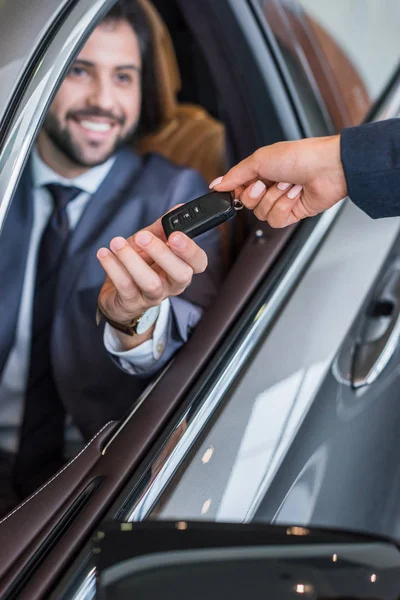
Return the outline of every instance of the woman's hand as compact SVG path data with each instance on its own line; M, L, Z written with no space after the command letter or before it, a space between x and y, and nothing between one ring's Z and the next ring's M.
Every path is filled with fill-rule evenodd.
M252 210L258 219L266 221L273 227L279 228L287 226L307 217L313 216L331 207L347 195L347 186L340 156L340 135L330 137L314 138L290 142L282 142L261 148L235 166L224 176L213 181L209 187L219 191L234 191L236 197L248 208Z

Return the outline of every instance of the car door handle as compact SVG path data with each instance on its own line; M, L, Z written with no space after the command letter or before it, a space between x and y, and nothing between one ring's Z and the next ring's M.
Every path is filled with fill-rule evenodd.
M353 351L352 365L350 371L350 382L353 388L358 388L372 384L382 372L398 347L400 335L400 265L396 264L390 271L378 295L374 297L364 314Z

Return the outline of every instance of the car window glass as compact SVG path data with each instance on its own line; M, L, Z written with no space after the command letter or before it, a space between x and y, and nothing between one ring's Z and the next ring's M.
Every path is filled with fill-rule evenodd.
M363 389L358 395L335 375L334 356L341 346L380 267L398 233L398 222L361 218L358 210L348 204L273 327L251 359L240 379L230 384L225 397L197 442L192 441L201 416L195 425L190 414L186 428L185 450L166 446L157 460L159 470L166 462L168 455L182 456L182 462L150 514L157 519L197 519L242 522L254 518L259 502L263 501L263 511L256 519L288 524L351 528L391 536L386 516L390 511L390 491L393 477L378 476L392 464L390 443L386 443L387 438L397 439L397 422L392 419L396 410L381 401L380 392L396 402L397 396L394 390L398 383L397 361L392 362L393 371L383 377L378 389ZM385 499L383 508L367 511L378 498ZM391 415L385 428L380 424L384 414ZM144 501L142 516L151 508L150 501ZM361 247L365 267L361 273L359 256ZM210 400L211 394L203 396L201 410ZM159 477L159 486L165 481L165 474ZM374 409L382 411L375 417ZM397 462L392 466L397 471Z
M155 43L140 65L139 45L134 43L129 23L116 19L95 28L61 85L49 109L9 209L0 238L0 272L6 274L1 300L2 334L0 348L0 518L52 476L109 422L123 418L143 391L198 324L204 310L214 299L230 257L221 255L221 232L215 230L200 243L208 253L210 270L194 279L177 306L177 332L169 337L170 307L165 302L158 322L160 331L141 348L139 359L117 355L126 348L112 326L96 325L96 306L106 276L96 256L98 248L107 247L115 236L128 237L154 222L175 204L188 201L207 192L209 181L224 171L224 125L214 118L190 94L190 81L183 87L192 104L179 108L175 103L176 68L171 57L167 71L159 72L156 67L163 59L165 48ZM199 143L187 157L186 148L203 131L208 130L217 143L211 147L206 136L207 154ZM222 101L212 96L214 89L208 87L207 105L217 107ZM35 387L39 390L33 402L27 399ZM163 28L160 15L152 17ZM206 66L200 60L204 78Z
M321 2L317 0L256 0L276 38L297 91L308 117L317 114L315 110L311 112L309 105L309 88L311 87L323 106L336 130L360 123L373 103L379 96L399 63L398 25L400 18L400 5L390 0L356 0L350 3L345 0L334 2Z

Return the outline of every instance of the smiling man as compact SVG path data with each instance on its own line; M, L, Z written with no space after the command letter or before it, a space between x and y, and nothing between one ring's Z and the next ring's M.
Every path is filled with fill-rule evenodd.
M138 37L133 31L130 22L120 19L112 19L110 15L92 34L67 76L48 113L38 140L38 148L42 159L52 168L64 176L73 177L92 167L104 162L128 139L133 135L138 125L141 109L142 96L141 83L142 59ZM146 98L146 102L152 102L151 98ZM115 8L111 15L117 13Z
M148 383L186 340L216 293L221 276L218 233L214 231L199 238L199 245L177 232L166 241L158 218L177 204L188 201L208 191L203 179L195 171L174 166L157 154L140 157L131 150L132 139L159 126L159 105L153 76L151 36L139 1L119 2L93 32L68 73L49 110L29 162L17 190L0 241L0 273L6 273L0 300L0 512L5 512L42 483L64 463L73 440L89 439L108 421L121 418ZM96 325L97 302L103 316L100 326Z

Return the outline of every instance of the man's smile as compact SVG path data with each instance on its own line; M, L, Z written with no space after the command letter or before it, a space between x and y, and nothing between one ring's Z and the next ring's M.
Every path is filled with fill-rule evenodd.
M115 131L118 126L120 126L120 122L113 119L101 117L88 117L70 117L69 121L77 126L79 132L85 136L89 141L102 141L108 139Z
M106 132L111 130L112 126L110 123L99 123L92 121L86 120L82 120L79 122L82 128L89 129L90 131L101 132Z

